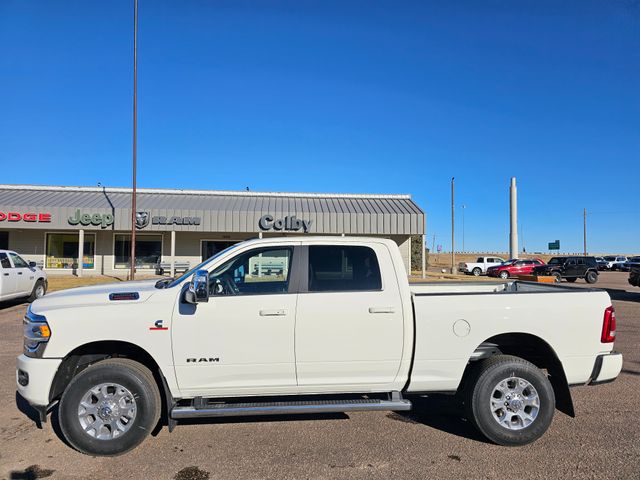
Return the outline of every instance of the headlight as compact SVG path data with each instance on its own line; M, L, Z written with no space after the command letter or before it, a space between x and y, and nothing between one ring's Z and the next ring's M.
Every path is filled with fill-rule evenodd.
M41 315L36 314L31 311L31 307L30 305L23 320L24 342L23 346L24 352L27 356L35 357L39 356L43 353L44 347L51 335L50 329L45 317Z

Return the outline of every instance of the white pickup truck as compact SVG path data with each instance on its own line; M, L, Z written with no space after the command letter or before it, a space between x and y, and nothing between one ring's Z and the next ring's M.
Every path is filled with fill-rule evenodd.
M57 404L61 431L72 447L92 455L118 455L135 447L156 427L165 423L171 430L180 419L199 417L411 409L413 397L434 392L457 394L464 400L469 418L491 441L503 445L522 445L538 439L550 426L555 408L574 416L569 386L601 383L614 380L621 370L623 356L613 351L616 317L606 291L510 281L501 282L409 284L399 249L393 241L383 239L327 237L290 237L249 240L224 250L179 278L85 287L52 293L32 303L24 319L24 352L17 360L17 391L46 419L47 412ZM276 263L282 268L261 268Z
M493 266L496 266L504 263L504 259L497 257L478 257L476 262L461 262L459 265L459 272L467 274L472 274L475 276L479 276L487 273L487 269Z
M5 301L20 298L27 298L31 301L41 297L45 294L48 285L46 273L40 269L36 268L35 262L29 263L14 251L6 250L0 250L0 301Z

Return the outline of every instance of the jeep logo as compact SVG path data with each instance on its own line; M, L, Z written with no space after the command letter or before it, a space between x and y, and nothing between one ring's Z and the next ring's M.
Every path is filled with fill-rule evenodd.
M215 357L215 358L210 357L208 358L188 358L186 359L187 363L218 363L219 361L219 357Z
M95 226L99 226L103 229L113 224L114 218L112 214L108 214L92 213L94 214L83 213L82 215L80 209L77 209L74 216L68 218L68 223L71 225L76 225L80 224L84 226L94 225Z

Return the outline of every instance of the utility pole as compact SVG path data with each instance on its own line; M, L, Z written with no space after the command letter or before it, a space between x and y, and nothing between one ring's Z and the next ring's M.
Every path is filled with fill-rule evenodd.
M454 221L455 217L455 211L454 192L455 188L454 177L452 177L451 182L451 263L450 274L456 274L455 261L455 239L454 235L455 227Z
M587 212L586 208L584 208L583 215L583 242L584 256L587 256Z
M136 191L137 147L137 45L138 23L138 0L134 0L134 28L133 63L133 135L132 158L132 186L131 219L131 232L130 273L130 280L135 280L135 263L136 241Z

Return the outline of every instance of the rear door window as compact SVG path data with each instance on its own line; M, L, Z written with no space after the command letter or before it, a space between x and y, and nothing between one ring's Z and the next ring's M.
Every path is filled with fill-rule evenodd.
M373 291L382 289L382 283L378 259L373 249L363 246L328 245L328 246L309 246L308 283L308 291L313 292L361 291Z

